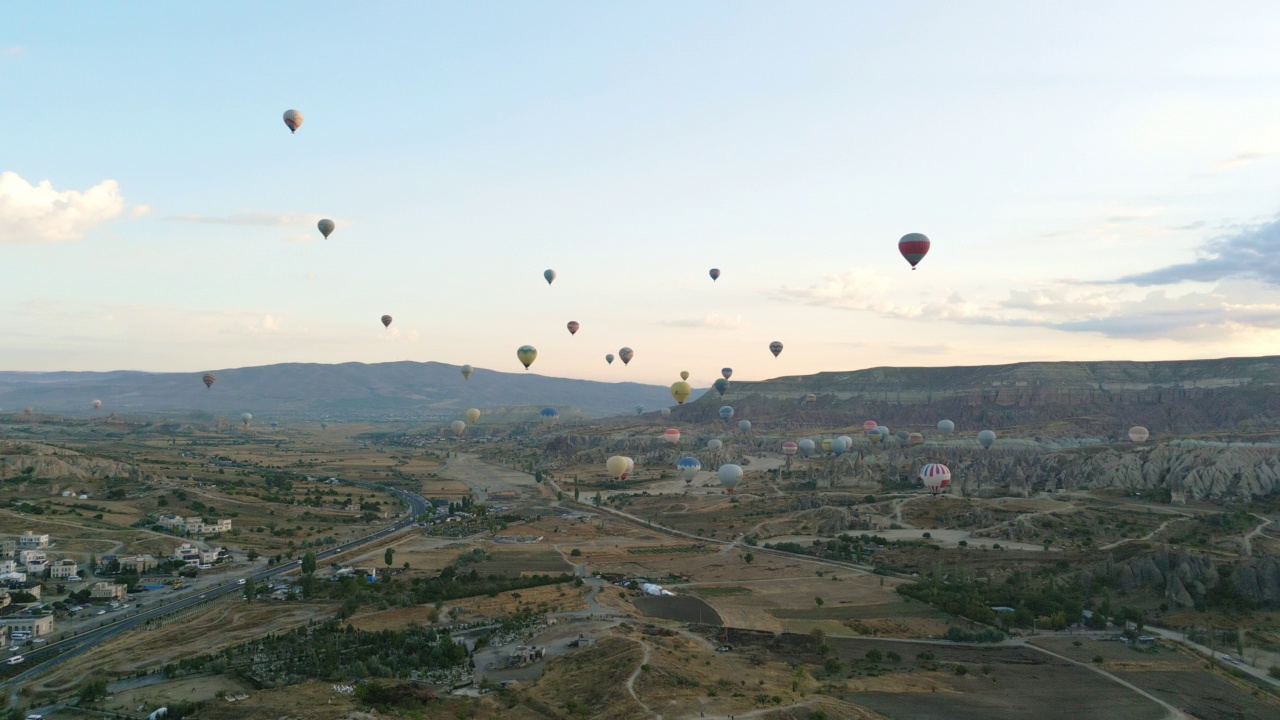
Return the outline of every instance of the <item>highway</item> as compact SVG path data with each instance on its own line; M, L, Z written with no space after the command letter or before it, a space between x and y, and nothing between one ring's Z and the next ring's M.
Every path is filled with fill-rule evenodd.
M241 577L233 577L230 582L202 591L197 594L154 607L64 640L24 653L26 669L19 673L0 682L0 689L15 687L92 648L148 622L228 594L243 592L243 587L239 581L251 577L256 580L264 580L299 569L302 561L297 560L272 566L259 572ZM390 493L407 502L410 507L407 517L383 530L316 553L317 561L353 550L387 537L415 524L416 518L427 510L429 503L422 496L394 488L368 483L348 481L347 484Z

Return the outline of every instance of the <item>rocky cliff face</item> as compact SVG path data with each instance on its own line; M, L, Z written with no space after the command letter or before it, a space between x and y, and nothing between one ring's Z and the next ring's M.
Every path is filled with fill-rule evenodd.
M1103 579L1124 592L1146 590L1162 594L1173 607L1190 607L1205 600L1208 593L1223 584L1229 585L1231 591L1253 604L1271 608L1280 607L1280 558L1272 557L1247 559L1230 565L1222 565L1209 555L1170 549L1161 549L1122 561L1114 561L1111 557L1078 573L1079 578L1086 587Z
M142 479L137 470L130 465L37 443L14 441L0 442L0 481L28 476L35 478L54 480L78 480L101 479L109 477L125 477L133 479Z

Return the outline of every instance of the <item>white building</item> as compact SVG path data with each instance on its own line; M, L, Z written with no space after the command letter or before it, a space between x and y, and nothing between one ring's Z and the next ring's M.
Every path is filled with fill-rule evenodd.
M48 561L43 558L38 560L32 560L27 563L25 569L29 577L36 578L44 576L49 566Z
M40 550L20 550L18 553L18 563L25 566L30 565L33 561L42 564L47 562L46 552Z
M50 536L47 534L37 534L32 531L26 531L18 539L18 548L47 548L50 543Z
M62 559L49 566L50 579L66 579L78 576L78 565L75 560L67 559Z
M46 616L14 615L0 618L0 625L6 626L11 634L19 632L29 633L33 637L39 637L51 633L53 629L53 616Z

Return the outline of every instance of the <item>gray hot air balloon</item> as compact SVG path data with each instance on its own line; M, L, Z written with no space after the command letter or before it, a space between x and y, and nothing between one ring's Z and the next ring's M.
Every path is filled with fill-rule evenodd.
M738 426L740 430L744 433L748 433L751 428L751 421L743 419L739 421Z
M978 433L977 438L982 447L987 449L991 448L996 440L996 434L990 430L983 430Z
M251 422L254 416L250 413L246 412L241 415L241 419L243 424L247 427Z
M557 275L556 271L552 269L546 269L543 274L544 278L549 285L556 279Z
M951 434L955 428L955 423L947 418L938 422L937 427L938 431L943 434Z
M321 233L323 237L327 239L335 229L335 222L329 219L321 219L317 224L318 229Z
M723 442L719 439L713 439L707 442L707 448L714 451L723 448Z
M803 458L811 457L816 449L816 445L814 441L806 438L799 441L798 446L799 452Z
M735 487L737 487L743 476L743 469L739 466L735 464L724 464L718 469L717 474L721 485L725 487L728 493L732 493Z

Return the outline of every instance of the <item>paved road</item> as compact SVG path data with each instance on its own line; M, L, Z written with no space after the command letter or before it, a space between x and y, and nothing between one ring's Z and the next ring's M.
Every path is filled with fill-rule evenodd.
M13 688L100 644L134 629L145 623L228 594L243 592L239 581L251 577L256 580L263 580L294 571L300 567L301 560L276 565L240 578L232 577L230 582L205 590L197 594L154 607L81 634L43 647L24 654L26 667L23 671L0 682L0 689ZM389 536L415 524L416 518L427 510L429 503L420 495L376 484L350 481L346 484L392 493L410 504L409 514L402 520L383 530L317 553L317 560L344 553Z

